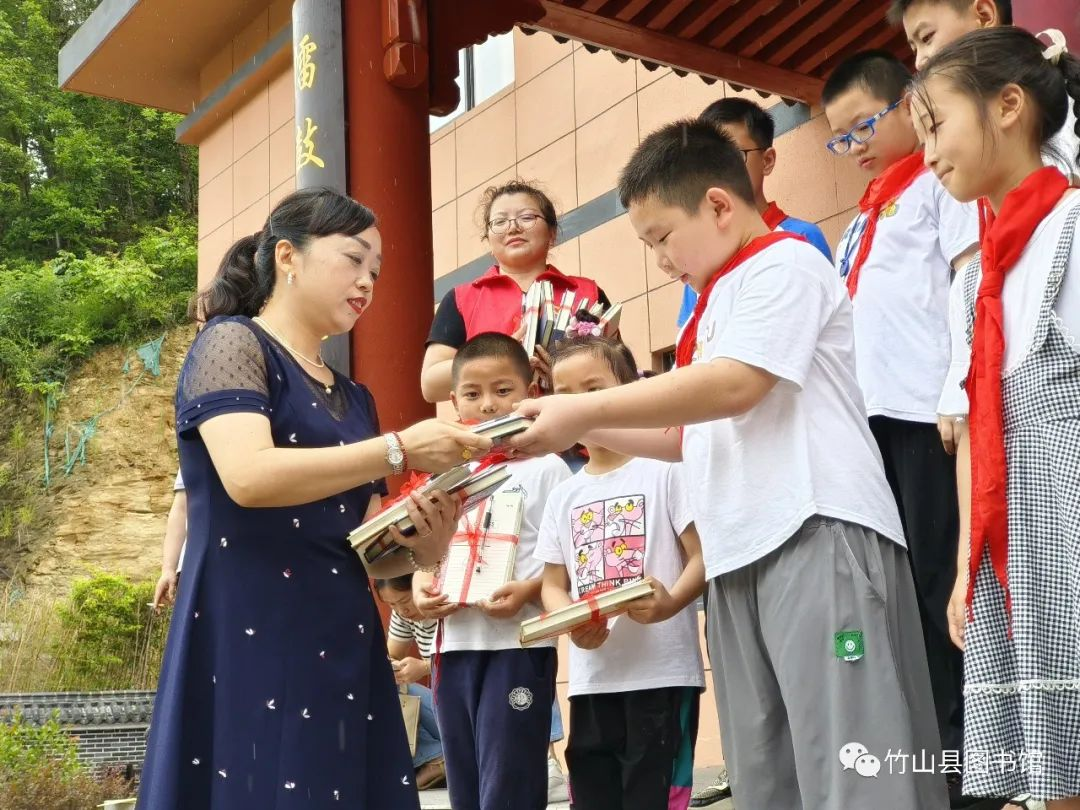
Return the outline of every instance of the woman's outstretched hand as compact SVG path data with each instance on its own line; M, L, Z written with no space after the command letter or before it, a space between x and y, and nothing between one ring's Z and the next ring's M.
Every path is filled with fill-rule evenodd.
M459 424L439 419L430 419L415 424L401 431L400 437L406 453L408 464L411 468L432 473L440 473L481 455L491 449L491 440L476 434Z

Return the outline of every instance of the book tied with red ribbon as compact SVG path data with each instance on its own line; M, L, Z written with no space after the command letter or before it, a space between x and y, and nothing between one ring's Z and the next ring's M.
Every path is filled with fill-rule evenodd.
M523 646L570 633L586 624L614 617L626 612L634 601L653 594L655 590L651 581L641 580L606 590L595 591L561 608L547 612L521 623L519 637Z
M517 491L501 491L491 496L472 512L463 516L441 568L435 587L441 592L449 595L452 603L464 606L474 605L491 598L494 593L513 578L516 557L525 505L523 492Z
M461 499L465 511L473 509L477 504L496 490L511 476L505 464L480 467L473 472L467 465L458 466L438 476L412 473L408 481L401 489L398 496L369 520L349 534L348 540L366 566L400 550L400 546L395 542L389 532L390 526L396 526L401 533L407 536L414 534L416 530L407 512L406 501L414 491L424 494L442 490Z

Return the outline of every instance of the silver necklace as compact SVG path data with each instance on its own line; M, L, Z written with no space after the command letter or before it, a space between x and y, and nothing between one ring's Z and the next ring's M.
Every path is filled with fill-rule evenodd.
M295 349L269 326L261 316L256 316L252 320L257 323L276 340L293 355L312 366L318 368L327 368L320 355L315 361L309 358ZM332 394L332 384L321 383L324 386L325 394Z

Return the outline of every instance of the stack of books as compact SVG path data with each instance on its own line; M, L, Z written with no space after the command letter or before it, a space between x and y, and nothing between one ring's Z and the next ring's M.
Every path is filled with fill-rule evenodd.
M399 498L352 532L347 539L366 565L370 565L400 550L400 546L392 539L389 530L394 525L404 536L411 536L416 530L406 510L405 498ZM474 473L467 465L458 466L438 476L428 477L413 490L425 495L440 489L463 500L463 510L467 512L501 486L511 475L505 464L481 468Z
M601 303L590 303L586 297L575 302L575 293L567 290L557 303L552 283L546 279L532 285L525 297L523 321L525 325L525 332L522 341L527 353L531 356L539 346L550 352L565 338L572 318L581 310L587 310L600 320L600 333L605 336L614 336L618 331L622 304L615 304L606 310Z
M546 613L521 623L519 634L521 644L525 646L547 639L570 633L594 620L596 614L605 619L617 616L627 611L633 601L653 594L655 589L651 582L643 580L620 586L593 596L577 600L566 606Z
M463 463L438 476L426 476L412 489L427 494L439 489L463 498L463 511L467 512L500 487L511 476L505 464L475 464ZM367 566L401 549L389 535L389 529L393 524L407 537L416 531L409 518L403 498L398 498L372 518L350 533L348 540ZM514 414L504 416L474 425L470 428L473 432L491 439L496 446L510 437L526 430L532 423L532 419Z
M491 439L496 446L512 436L525 431L533 423L532 419L512 413L508 415L477 424L471 427L472 432Z

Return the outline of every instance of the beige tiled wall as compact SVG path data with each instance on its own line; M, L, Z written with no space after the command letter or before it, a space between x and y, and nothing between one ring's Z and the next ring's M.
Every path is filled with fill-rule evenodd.
M201 287L212 277L225 251L238 237L261 230L273 204L295 188L295 139L292 71L284 70L264 84L253 89L233 111L199 143L199 282ZM199 75L203 97L210 94L288 22L291 6L289 0L276 0L218 52Z
M514 176L540 181L562 213L573 209L611 190L626 159L644 135L670 120L697 114L705 105L724 95L744 95L768 107L780 100L762 97L751 91L738 91L722 82L709 85L696 76L681 77L666 68L650 71L637 61L620 62L606 50L594 54L574 42L560 44L546 34L527 35L514 31L516 84L432 134L432 187L436 278L487 253L474 215L483 187ZM643 365L653 365L654 355L673 346L681 289L658 270L624 215L556 248L551 261L566 273L587 275L597 280L613 300L624 301L623 334ZM829 130L819 109L810 121L777 139L778 166L766 183L766 193L792 215L819 223L831 245L835 246L865 183L850 163L834 159L823 147Z

